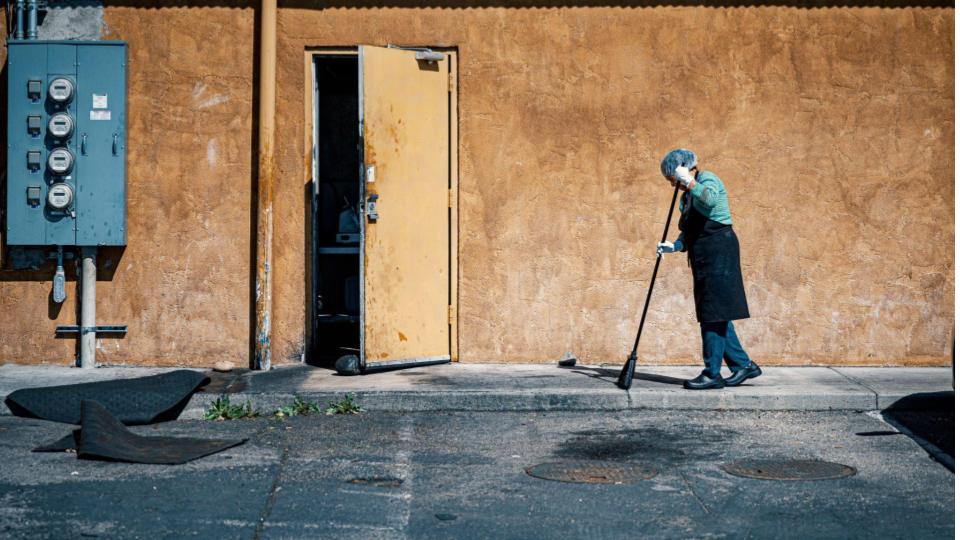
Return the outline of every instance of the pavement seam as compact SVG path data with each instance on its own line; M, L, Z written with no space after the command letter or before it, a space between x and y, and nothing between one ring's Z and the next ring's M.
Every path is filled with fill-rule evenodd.
M416 444L415 434L416 426L416 418L412 415L406 415L407 421L398 431L398 436L401 443L401 449L397 452L396 457L398 468L403 471L403 482L401 486L401 492L408 496L403 498L405 503L403 511L401 533L404 537L408 537L407 529L409 528L410 521L412 514L412 503L414 496L412 485L414 476L414 467L412 461L412 453L406 448Z
M267 500L262 510L258 520L257 526L254 532L253 539L258 540L261 538L266 522L270 515L276 501L277 495L280 490L280 482L282 478L282 473L288 457L288 447L285 446L283 449Z
M828 369L836 373L854 384L863 388L873 393L875 402L873 410L879 410L879 393L875 390L866 384L851 377L837 370L831 366L827 366Z

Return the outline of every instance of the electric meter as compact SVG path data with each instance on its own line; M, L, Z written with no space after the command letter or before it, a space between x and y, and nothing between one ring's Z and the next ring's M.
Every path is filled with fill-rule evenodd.
M50 152L48 159L48 167L56 174L60 174L61 175L69 173L73 166L74 162L74 156L67 148L57 148Z
M69 114L61 112L53 115L48 122L48 130L54 137L61 138L66 138L72 133L74 126L74 122L72 118Z
M67 209L72 202L74 194L72 187L65 183L56 183L50 186L47 197L47 201L50 207L59 210Z
M74 94L74 84L68 79L60 77L53 80L50 84L48 91L49 97L54 101L60 103L66 103L70 101Z

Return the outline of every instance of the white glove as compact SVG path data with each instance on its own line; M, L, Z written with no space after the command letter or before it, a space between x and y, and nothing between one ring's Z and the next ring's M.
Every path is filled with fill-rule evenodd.
M675 179L687 190L694 181L694 177L687 168L682 166L678 166L675 170Z
M665 253L672 253L676 251L674 243L666 242L662 242L657 244L657 254L661 255Z

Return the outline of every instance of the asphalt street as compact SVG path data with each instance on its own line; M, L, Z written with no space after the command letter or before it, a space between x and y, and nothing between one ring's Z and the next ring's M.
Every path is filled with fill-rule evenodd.
M229 438L250 437L248 444L181 466L141 465L79 460L71 453L33 454L29 449L69 433L70 425L0 416L0 538L672 538L952 538L954 534L954 475L913 441L873 416L864 413L624 411L615 413L384 413L210 422L191 420L133 428L137 433ZM748 458L812 458L842 463L857 468L856 476L822 481L774 481L731 476L720 467L726 462ZM561 460L584 460L627 465L640 464L657 472L652 478L619 484L566 483L533 478L524 471L532 465Z

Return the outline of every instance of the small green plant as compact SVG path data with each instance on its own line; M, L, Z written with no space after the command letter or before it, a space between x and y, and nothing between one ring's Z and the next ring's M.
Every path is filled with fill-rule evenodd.
M306 401L299 396L295 395L293 404L278 408L274 415L279 418L291 416L304 416L322 412L321 407L315 403Z
M255 410L249 400L244 405L237 405L231 404L229 396L221 395L211 404L209 408L204 414L203 419L216 421L254 418L259 416L259 412Z
M324 411L326 415L343 414L358 414L364 410L354 401L354 394L347 394L345 398L339 402L330 404Z

